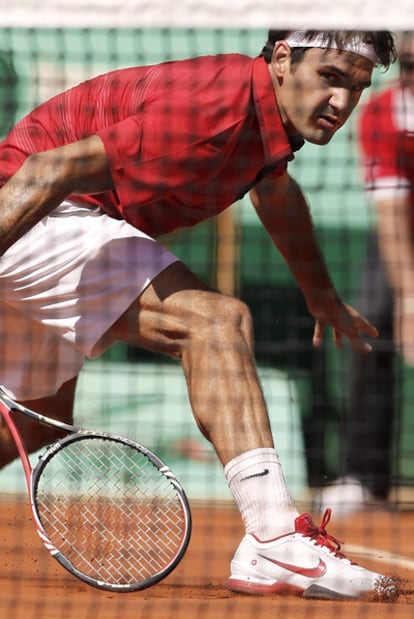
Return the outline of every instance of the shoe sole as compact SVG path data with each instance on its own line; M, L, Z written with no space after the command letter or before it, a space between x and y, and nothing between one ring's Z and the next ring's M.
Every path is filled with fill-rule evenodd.
M239 592L260 595L273 595L271 594L286 595L292 594L295 595L300 595L304 592L302 588L284 583L279 583L277 582L271 585L260 584L260 583L229 578L225 584L226 588L235 592Z
M275 583L271 585L267 585L254 582L229 578L225 583L225 587L234 592L241 593L247 593L253 595L289 595L300 596L306 599L344 600L360 600L369 599L374 595L374 592L367 592L366 594L358 596L345 595L314 584L309 587L305 590L299 587L285 583Z

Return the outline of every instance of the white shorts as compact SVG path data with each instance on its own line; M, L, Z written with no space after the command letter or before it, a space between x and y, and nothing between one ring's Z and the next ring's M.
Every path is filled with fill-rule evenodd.
M111 218L100 210L65 202L12 246L0 259L0 380L12 397L22 400L35 399L55 394L61 385L78 374L83 365L85 357L96 357L113 344L105 339L105 346L100 339L157 275L178 258L155 241L126 222Z

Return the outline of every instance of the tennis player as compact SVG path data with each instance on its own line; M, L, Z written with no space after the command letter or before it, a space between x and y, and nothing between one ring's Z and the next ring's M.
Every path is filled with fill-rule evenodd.
M86 357L96 357L119 340L181 359L194 416L203 434L213 443L247 531L232 562L228 588L253 593L297 592L307 597L332 598L395 597L398 585L391 579L350 563L339 550L339 544L326 532L329 510L318 528L307 513L299 515L291 499L270 430L267 410L254 363L252 321L248 308L240 301L211 290L155 239L162 234L195 224L219 213L249 191L259 218L296 278L315 321L313 344L320 347L328 324L338 347L346 337L354 350L370 351L362 335L376 336L376 328L339 298L317 243L308 207L300 187L287 172L288 163L305 141L324 146L348 118L368 86L375 66L388 67L395 57L394 42L389 32L271 32L261 56L254 59L239 54L219 55L115 71L92 79L46 102L20 121L0 145L0 197L1 381L11 395L37 411L71 422L76 380ZM34 450L52 438L29 424L21 429L29 448ZM2 466L15 457L14 446L3 438L0 449Z

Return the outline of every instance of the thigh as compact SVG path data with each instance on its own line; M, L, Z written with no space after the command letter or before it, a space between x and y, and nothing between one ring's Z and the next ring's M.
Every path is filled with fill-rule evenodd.
M46 326L26 316L0 299L0 382L10 394L14 398L20 401L36 400L56 394L62 384L77 376L84 363L84 356L73 346Z
M202 330L205 325L214 321L225 297L212 289L195 275L182 262L175 262L156 276L140 296L132 303L128 309L113 325L106 335L111 341L115 339L158 352L162 352L175 356L179 356L183 344L192 329Z
M99 343L101 338L156 276L167 266L178 260L174 255L155 241L126 222L112 218L98 209L92 209L69 203L64 203L49 216L45 218L14 244L0 259L0 300L36 324L41 325L83 356L96 357L105 351ZM114 343L108 340L108 347Z
M73 424L73 415L74 401L77 378L76 376L62 385L53 396L36 399L23 401L22 404L31 409L43 415L57 419L65 423ZM50 444L55 440L65 435L57 429L49 427L22 415L15 415L14 419L28 451L30 453L34 452L43 447ZM4 422L0 422L0 468L6 465L17 457L18 453L13 440Z

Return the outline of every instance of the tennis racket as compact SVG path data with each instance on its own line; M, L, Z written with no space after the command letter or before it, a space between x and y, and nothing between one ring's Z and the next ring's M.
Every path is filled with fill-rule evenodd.
M158 582L170 573L181 560L187 548L191 533L191 513L185 493L171 469L149 449L128 438L104 432L94 432L51 419L26 408L13 400L0 387L0 412L14 440L22 462L27 484L33 520L37 531L46 548L57 561L72 574L88 584L101 589L122 592L144 589ZM32 469L22 438L13 420L15 414L23 414L39 422L65 431L68 435L49 446Z

